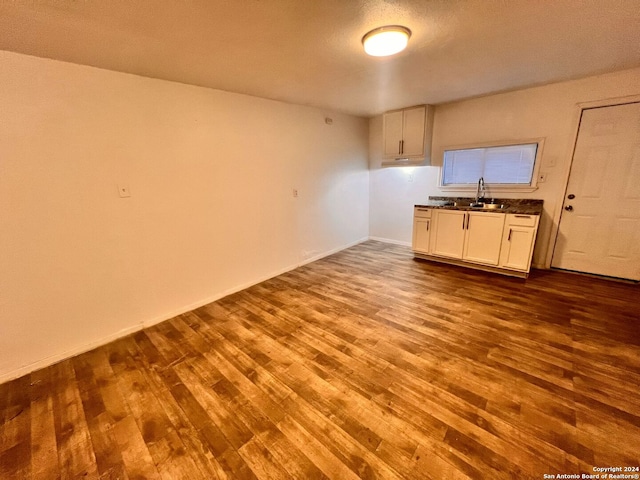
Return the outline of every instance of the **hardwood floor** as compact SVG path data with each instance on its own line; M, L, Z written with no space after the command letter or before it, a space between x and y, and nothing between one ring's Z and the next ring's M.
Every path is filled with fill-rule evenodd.
M640 466L640 287L556 272L534 271L527 281L412 259L407 248L369 241L100 348L0 386L0 479L100 478L105 479L265 479L379 479L543 478L543 474L595 474L593 467Z

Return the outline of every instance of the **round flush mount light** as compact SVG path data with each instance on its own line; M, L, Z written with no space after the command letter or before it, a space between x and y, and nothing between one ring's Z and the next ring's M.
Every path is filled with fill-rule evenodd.
M385 26L377 28L365 34L362 40L365 52L369 55L379 57L392 55L398 53L406 48L409 39L411 35L411 31L406 27L395 25L390 26Z

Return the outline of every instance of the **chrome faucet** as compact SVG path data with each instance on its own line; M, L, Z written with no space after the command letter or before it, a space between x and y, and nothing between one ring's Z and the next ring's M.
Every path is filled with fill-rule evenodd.
M478 183L475 202L476 204L479 203L480 199L484 199L485 193L485 185L483 177L479 177Z

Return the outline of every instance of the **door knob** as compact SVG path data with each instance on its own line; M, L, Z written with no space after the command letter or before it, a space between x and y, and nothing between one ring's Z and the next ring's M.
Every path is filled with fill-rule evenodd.
M568 205L563 208L567 211L572 211L573 209L574 208L570 205Z
M568 197L568 199L574 199L575 197L575 195L573 194L569 194Z

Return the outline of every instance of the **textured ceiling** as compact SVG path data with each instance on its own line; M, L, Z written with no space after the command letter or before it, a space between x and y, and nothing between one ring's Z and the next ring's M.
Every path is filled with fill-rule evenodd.
M423 103L435 104L496 92L640 66L640 1L634 0L184 0L4 0L0 2L0 49L136 74L368 116L387 110ZM375 58L364 55L360 39L369 30L387 24L407 25L413 32L407 51L391 58Z

